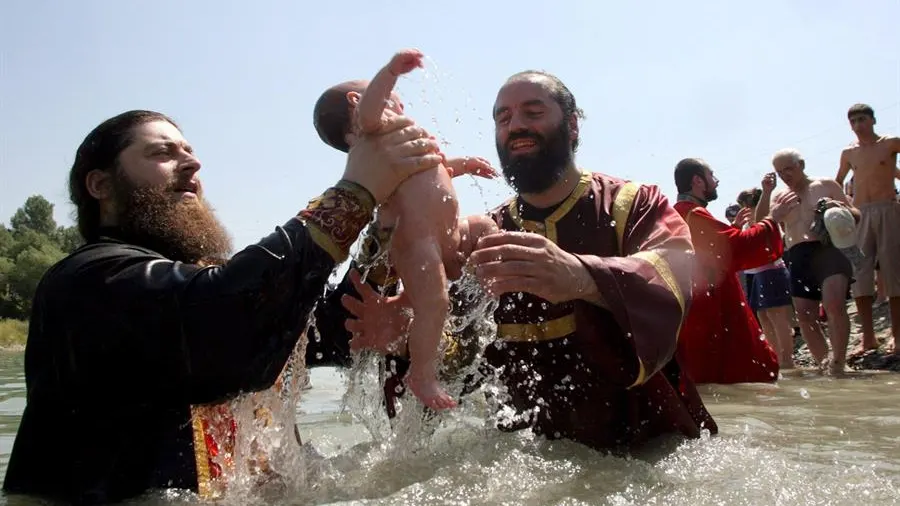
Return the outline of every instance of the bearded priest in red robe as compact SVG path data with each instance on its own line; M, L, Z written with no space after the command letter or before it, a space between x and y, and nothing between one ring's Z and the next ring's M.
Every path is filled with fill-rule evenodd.
M770 263L781 257L783 250L780 227L768 217L744 230L717 220L705 207L716 198L718 182L708 164L701 160L689 158L679 162L675 169L675 179L679 194L675 208L689 225L695 253L692 288L692 305L680 332L678 354L682 366L696 383L774 382L778 379L779 365L776 353L763 336L761 327L753 315L738 277L738 272Z

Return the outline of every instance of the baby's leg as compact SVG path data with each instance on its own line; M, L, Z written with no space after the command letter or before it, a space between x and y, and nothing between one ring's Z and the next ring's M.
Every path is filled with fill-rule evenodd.
M498 232L499 228L492 218L482 215L473 215L460 219L458 227L461 235L460 240L459 250L466 259L472 253L479 239L484 236Z
M455 407L456 403L441 387L437 379L438 349L446 317L449 311L449 297L447 293L446 280L438 238L427 235L411 236L417 232L421 234L428 229L412 226L408 222L400 225L397 232L402 235L394 246L396 269L403 283L414 313L408 341L410 356L410 367L406 382L413 393L429 408L439 410Z

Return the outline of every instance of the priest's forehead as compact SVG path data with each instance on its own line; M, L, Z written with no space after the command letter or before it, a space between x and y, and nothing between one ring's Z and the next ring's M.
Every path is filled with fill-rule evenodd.
M509 79L500 89L496 98L493 113L494 117L516 107L538 107L551 108L560 106L553 92L554 84L552 78L539 74L523 74Z

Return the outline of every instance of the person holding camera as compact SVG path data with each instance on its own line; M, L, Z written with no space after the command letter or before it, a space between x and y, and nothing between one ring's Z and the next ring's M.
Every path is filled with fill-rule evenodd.
M770 263L743 271L748 276L747 296L751 309L755 312L764 334L776 350L780 370L793 369L793 309L790 290L790 277L783 259L779 258ZM763 193L759 187L741 191L737 198L738 205L752 217ZM742 224L741 228L746 231L752 224L752 219ZM763 179L763 185L769 184L769 179Z

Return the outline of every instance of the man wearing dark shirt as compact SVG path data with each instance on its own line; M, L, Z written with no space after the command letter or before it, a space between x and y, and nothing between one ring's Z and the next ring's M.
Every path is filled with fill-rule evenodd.
M209 434L195 408L272 386L305 330L313 306L322 298L327 278L370 219L376 203L384 201L407 176L440 163L437 145L407 118L389 117L383 130L352 150L342 179L267 237L231 256L228 236L206 203L197 174L201 166L178 126L169 118L153 111L129 111L103 122L89 134L78 149L70 175L70 193L78 211L78 227L87 244L48 270L35 294L25 358L27 401L3 485L6 493L45 496L77 504L116 502L156 488L184 488L208 497L210 486ZM346 358L347 340L340 306L332 296L319 303L329 329L340 329L309 350L323 361Z

